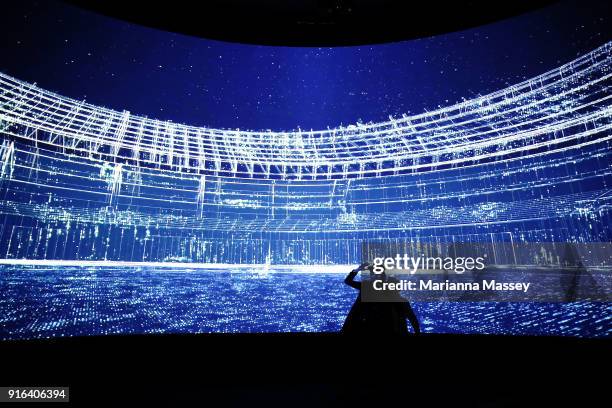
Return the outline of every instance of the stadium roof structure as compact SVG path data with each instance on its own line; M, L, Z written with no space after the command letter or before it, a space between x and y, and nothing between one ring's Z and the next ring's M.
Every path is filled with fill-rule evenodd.
M377 123L357 124L320 130L261 131L197 127L138 116L126 111L116 111L59 95L0 73L0 130L4 133L73 154L107 161L175 171L238 177L312 180L398 174L441 165L453 166L461 162L500 159L516 154L524 155L541 149L568 148L566 142L571 139L588 142L584 137L609 128L612 109L610 104L611 42L554 70L496 92L424 113L396 118Z

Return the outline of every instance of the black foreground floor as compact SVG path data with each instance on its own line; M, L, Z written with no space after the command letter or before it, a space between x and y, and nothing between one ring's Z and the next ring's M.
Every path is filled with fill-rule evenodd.
M606 401L609 390L605 373L610 371L610 340L549 337L528 337L429 335L399 339L379 338L352 338L334 334L326 335L281 334L277 335L194 335L89 337L31 341L5 341L0 343L1 369L1 386L70 386L70 406L91 406L94 402L117 406L121 404L169 406L281 406L393 406L498 407L599 406Z

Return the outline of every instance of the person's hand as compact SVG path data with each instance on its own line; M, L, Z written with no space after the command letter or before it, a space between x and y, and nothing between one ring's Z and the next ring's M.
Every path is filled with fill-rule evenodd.
M360 266L355 269L354 269L351 271L355 273L358 272L362 270L370 264L368 263L362 263Z

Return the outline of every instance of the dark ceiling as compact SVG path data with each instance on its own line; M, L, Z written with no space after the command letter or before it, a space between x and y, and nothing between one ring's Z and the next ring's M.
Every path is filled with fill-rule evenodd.
M189 1L181 0L165 1L129 2L125 0L65 0L71 4L113 17L164 30L212 39L253 44L299 46L333 46L369 44L396 41L435 35L469 28L507 18L555 3L555 1L529 0L523 1L442 1L429 0L418 2L407 0L222 0Z

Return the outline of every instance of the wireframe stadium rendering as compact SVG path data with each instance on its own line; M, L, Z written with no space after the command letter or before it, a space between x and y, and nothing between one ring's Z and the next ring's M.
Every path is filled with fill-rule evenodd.
M361 243L368 240L408 240L414 243L491 241L514 242L597 242L610 240L611 132L611 42L552 71L494 93L437 110L378 123L353 125L316 131L255 131L194 127L135 116L63 97L1 74L0 114L2 143L0 156L2 183L0 257L8 259L49 260L83 260L249 264L349 264L361 262Z
M0 176L2 180L0 206L0 258L10 279L20 283L4 287L0 307L4 312L2 339L68 335L157 332L337 331L353 295L323 272L343 271L364 259L364 246L371 243L408 246L418 253L448 243L502 243L511 247L525 243L598 243L611 241L610 213L612 194L611 106L612 43L608 43L553 70L502 90L424 113L394 117L380 123L360 123L321 130L259 131L194 127L111 110L52 93L5 74L0 74ZM415 308L424 319L426 332L566 334L581 336L609 336L610 330L607 302L552 304L492 303L416 303ZM211 274L191 274L179 269L158 275L156 267L219 269L225 278L216 278ZM286 274L270 282L259 272L280 269ZM526 262L533 266L547 263L546 255ZM309 278L296 278L295 271L310 272ZM23 308L14 309L15 299L21 299ZM45 318L35 318L45 309Z
M131 403L169 407L198 405L370 406L412 405L437 407L596 406L608 399L600 374L612 332L612 2L573 0L410 2L399 0L248 0L148 2L61 0L20 0L3 3L0 42L0 369L0 402Z

